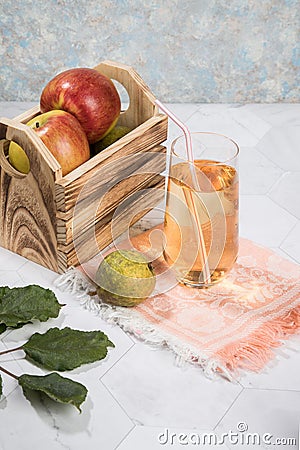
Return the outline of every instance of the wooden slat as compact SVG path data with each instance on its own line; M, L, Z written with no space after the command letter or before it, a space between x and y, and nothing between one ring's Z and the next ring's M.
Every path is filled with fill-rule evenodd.
M150 180L165 169L166 161L165 152L166 154L166 148L162 146L157 146L146 152L140 152L136 154L117 159L111 163L107 163L96 172L94 172L93 177L88 178L85 184L80 191L76 190L66 203L71 206L65 212L57 211L57 217L63 220L68 220L72 218L74 214L75 204L77 209L81 208L82 213L87 210L91 211L95 211L95 204L97 209L101 199L101 209L97 210L97 217L106 215L123 197L127 195L127 191L130 191L133 184L132 175L137 175L136 183L145 186L145 181ZM65 191L58 194L66 197Z
M132 225L157 205L164 197L164 181L160 181L156 186L151 189L137 193L135 201L129 201L127 205L124 203L122 208L111 213L105 217L93 228L82 234L79 239L71 244L65 246L60 244L58 248L59 253L67 255L67 267L84 263L93 257L113 241L112 232L112 223L113 225L113 235L115 239L127 229L129 224ZM59 267L59 271L66 271L66 265L62 263Z
M37 135L34 136L38 146L46 149L47 153L46 159L51 159L51 165L56 165L56 185L55 190L56 194L57 210L64 212L73 207L79 192L88 179L94 176L94 174L108 163L115 161L122 157L142 151L149 151L163 142L167 139L168 124L166 116L162 115L157 115L138 127L92 158L68 174L64 177L61 176L61 169L59 164L54 158ZM26 119L26 112L22 116L25 121L29 120L30 114Z
M166 116L158 115L148 120L144 123L89 160L74 170L58 181L59 185L66 188L66 201L68 195L81 188L88 178L92 177L95 171L99 170L102 167L108 162L114 161L121 157L142 151L146 151L164 142L167 138L167 121ZM63 205L58 204L58 209L63 210Z
M80 207L75 211L78 215L76 221L76 226L74 226L73 214L67 221L57 217L57 237L58 243L66 244L70 243L73 239L77 239L78 235L84 233L86 229L94 226L110 213L129 196L143 189L151 188L164 179L161 175L156 175L150 174L146 179L144 174L139 175L134 175L113 188L101 199L96 200L95 205L88 207L84 210ZM99 208L97 208L97 203L99 203ZM106 209L103 205L107 205ZM94 216L93 212L97 213Z
M58 268L57 272L59 273L63 273L67 271L67 270L70 266L68 264L68 258L66 253L62 251L58 250Z

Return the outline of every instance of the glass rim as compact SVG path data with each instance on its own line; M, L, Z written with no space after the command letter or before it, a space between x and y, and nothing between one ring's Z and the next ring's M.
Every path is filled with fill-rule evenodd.
M227 163L235 159L239 155L240 149L238 144L231 138L227 136L220 133L212 132L190 132L191 136L196 135L211 135L221 137L226 139L226 140L231 142L235 148L235 152L234 153L231 157L218 162L211 160L211 165L215 165ZM189 162L188 156L187 153L187 148L186 151L186 156L177 155L179 154L175 151L175 146L177 142L181 139L185 137L184 133L176 137L171 143L171 152L177 157L187 162ZM208 161L207 165L210 165Z

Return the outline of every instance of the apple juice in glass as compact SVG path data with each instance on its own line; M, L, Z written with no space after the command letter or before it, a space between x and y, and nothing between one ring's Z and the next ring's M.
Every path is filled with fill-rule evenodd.
M164 253L165 260L175 273L178 281L189 286L198 287L208 287L222 280L231 269L236 261L238 253L238 210L239 190L237 166L239 149L236 143L227 137L213 133L192 133L192 141L194 157L194 164L186 158L186 147L184 135L172 142L169 164L166 206L164 225L165 242Z

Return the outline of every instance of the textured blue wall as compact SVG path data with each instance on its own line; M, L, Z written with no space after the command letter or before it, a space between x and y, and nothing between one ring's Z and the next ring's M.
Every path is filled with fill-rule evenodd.
M0 37L1 41L0 100L18 100L37 101L45 83L57 73L66 68L84 66L91 67L106 58L132 65L161 100L171 102L256 102L299 101L300 46L299 42L300 0L87 0L32 0L2 0L0 7Z

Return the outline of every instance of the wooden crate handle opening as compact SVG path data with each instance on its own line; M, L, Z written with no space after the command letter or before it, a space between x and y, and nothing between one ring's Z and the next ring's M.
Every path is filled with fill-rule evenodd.
M0 118L0 156L1 168L12 177L24 178L24 175L12 167L7 158L8 144L12 141L18 144L24 151L28 157L31 169L35 167L37 164L44 167L44 170L49 171L54 175L56 179L60 179L62 177L61 172L61 167L57 161L41 140L31 128L13 119Z
M119 121L119 125L126 125L132 128L135 128L158 113L158 110L155 104L155 97L138 73L130 66L110 61L105 61L94 67L94 68L110 78L118 82L123 85L127 92L129 97L129 108L121 114Z
M61 170L59 165L37 135L31 128L12 120L3 118L0 122L0 246L8 249L55 271L58 269L56 226L55 179ZM7 159L8 147L11 140L20 145L27 155L30 163L30 170L28 174L22 174L12 167Z

